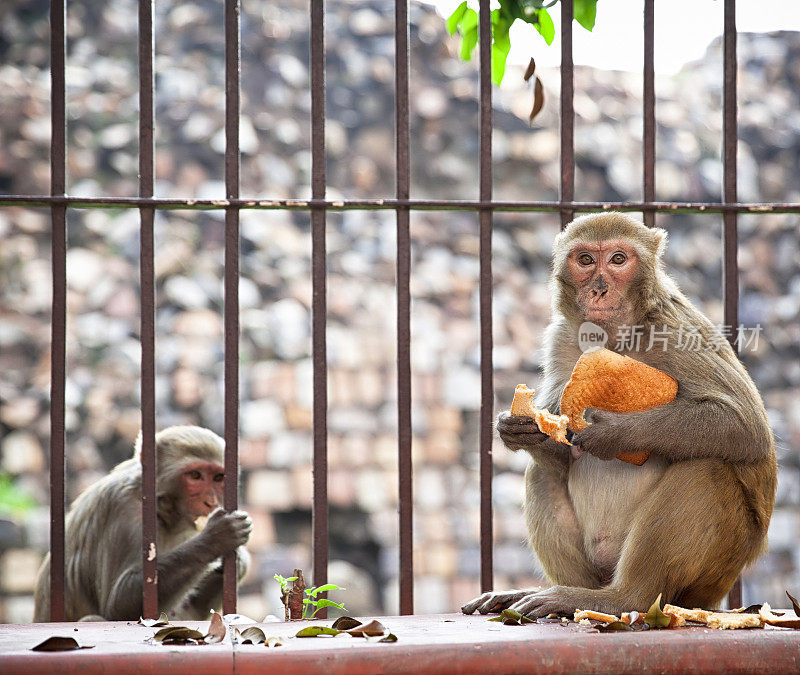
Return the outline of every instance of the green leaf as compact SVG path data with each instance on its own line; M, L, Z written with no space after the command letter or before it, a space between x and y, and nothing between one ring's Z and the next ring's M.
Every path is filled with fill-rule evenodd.
M537 11L537 15L538 21L535 25L536 30L538 31L548 45L552 44L555 36L555 28L552 19L546 9L543 8Z
M670 625L671 617L663 613L660 608L661 598L661 593L656 600L651 606L644 618L644 621L652 628L666 628Z
M510 41L507 33L503 38L496 38L492 46L491 74L492 80L496 85L500 85L503 79L505 71L507 59L510 49Z
M321 635L331 635L335 636L343 632L326 626L309 626L300 630L295 636L300 638L309 637L317 637Z
M615 621L599 625L597 628L599 632L610 632L625 631L629 631L633 630L630 626L622 621Z
M454 36L462 19L468 7L466 0L464 0L448 18L446 22L446 27L449 34Z
M591 32L594 27L596 19L596 8L597 0L574 0L574 18L582 27Z
M318 587L314 587L306 591L313 597L316 597L319 593L328 591L333 590L347 590L334 584L325 584Z
M478 41L478 32L477 28L473 28L472 30L463 35L460 54L462 60L468 61L471 60L472 53Z
M321 609L325 607L334 607L341 610L345 610L344 603L338 603L325 599L321 599L316 602L317 606L314 612L314 614Z

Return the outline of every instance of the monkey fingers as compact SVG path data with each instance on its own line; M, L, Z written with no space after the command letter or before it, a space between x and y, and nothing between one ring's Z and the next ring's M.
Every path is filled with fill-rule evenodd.
M583 451L591 454L602 460L611 460L621 453L631 449L628 447L630 439L626 437L622 429L621 418L625 415L596 409L586 409L591 411L591 417L592 423L580 432L573 436L572 443Z
M530 593L509 607L528 617L533 619L545 617L550 614L556 614L564 616L572 616L576 608L575 601L570 596L569 587L553 586L535 593Z
M533 418L520 416L511 415L506 411L498 417L497 428L500 438L509 449L516 450L539 445L547 439L548 435L540 431L540 430Z
M481 614L494 613L498 613L512 605L531 592L524 590L514 590L497 592L491 591L485 593L464 605L461 609L464 614L473 614L476 610Z

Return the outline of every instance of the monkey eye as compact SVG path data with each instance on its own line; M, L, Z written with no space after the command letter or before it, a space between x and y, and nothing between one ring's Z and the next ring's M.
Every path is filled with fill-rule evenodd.
M187 472L187 474L191 479L195 480L199 480L202 476L201 477L201 472L197 470L191 470Z
M224 474L222 473L216 473L213 478L214 482L223 482L224 478Z
M584 253L578 256L578 262L582 265L586 266L590 265L594 263L594 259L589 253Z
M610 259L611 263L619 265L624 263L627 259L627 256L621 252L617 252Z

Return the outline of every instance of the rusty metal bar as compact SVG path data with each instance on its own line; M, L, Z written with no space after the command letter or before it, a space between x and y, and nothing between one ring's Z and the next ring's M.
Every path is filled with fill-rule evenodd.
M326 207L322 205L311 208L312 238L312 323L313 401L313 502L312 513L314 586L327 584L328 551L327 444L327 371L326 338ZM324 200L326 192L325 121L325 47L324 0L311 0L311 27L310 40L311 84L312 146L312 199ZM319 614L323 619L327 612L322 609Z
M643 198L645 202L651 202L655 200L655 149L656 127L655 104L654 65L654 0L644 0L644 59L643 82ZM649 227L655 226L655 211L646 209L643 214L645 224Z
M492 267L491 263L492 247L492 210L480 209L479 214L479 266L479 314L481 341L481 395L479 452L480 500L481 592L493 589L492 453L494 396L493 384L492 333ZM479 29L480 85L480 125L479 140L480 182L479 195L481 202L490 202L492 198L492 143L491 26L489 0L480 0Z
M142 561L143 567L142 616L146 618L158 618L157 563L157 521L155 423L155 286L154 263L154 210L152 206L143 206L140 210L140 282L141 396L142 442L141 453L142 475ZM139 197L149 198L153 196L154 180L154 79L153 66L154 48L152 0L139 0L139 78L140 82L139 101L140 106L139 129Z
M735 0L725 0L724 9L723 61L724 77L723 100L723 203L733 203L737 202L737 147L738 141L737 118L737 57L736 46L737 36L735 16ZM724 314L723 324L731 331L728 338L735 350L736 328L738 324L738 264L737 257L738 245L737 214L735 211L723 214L724 249L723 262L724 287L723 292ZM729 607L742 607L742 595L741 578L738 578L728 596Z
M564 210L583 212L612 211L641 212L649 210L664 213L730 213L773 214L800 213L800 202L767 203L761 202L729 203L715 202L700 202L590 201L555 200L551 201L499 201L420 199L360 199L338 200L314 199L272 199L258 200L247 198L231 200L116 197L102 197L6 195L0 195L0 206L45 207L64 206L72 208L139 208L150 206L158 210L214 211L233 207L252 210L293 210L298 211L318 209L333 211L362 210L395 210L403 206L411 210L434 211L478 211L484 209L496 212L558 212Z
M399 206L396 212L397 224L397 269L396 274L397 314L398 460L399 560L399 614L413 614L414 600L413 550L413 491L410 336L410 216L408 206ZM409 200L410 190L409 59L408 0L395 0L395 9L396 175L396 195L398 200Z
M66 358L66 204L51 204L52 286L50 446L50 621L65 621L65 531L64 527L65 509L65 382ZM65 32L66 12L65 0L51 0L50 13L51 80L51 195L64 195L66 188L66 105L65 70L66 36Z
M562 0L561 5L561 82L560 105L560 169L561 173L560 192L560 200L564 202L572 201L574 197L574 179L575 175L574 160L574 109L573 105L574 91L574 77L572 45L573 0ZM567 208L561 208L561 224L562 228L574 218L574 210Z
M234 205L225 210L224 316L224 421L225 457L224 509L231 511L238 509L239 351L239 270L240 236L239 209ZM225 0L225 132L226 136L225 169L226 199L238 199L240 191L239 126L240 108L240 9L239 0ZM223 614L235 613L237 602L237 555L235 551L224 556L223 569Z

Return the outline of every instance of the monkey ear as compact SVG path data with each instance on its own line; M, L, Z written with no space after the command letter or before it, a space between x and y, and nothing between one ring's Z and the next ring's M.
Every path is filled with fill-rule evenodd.
M666 247L668 235L666 230L659 228L652 228L651 231L654 236L654 246L653 253L658 260L662 258Z
M143 440L143 434L141 429L138 433L135 443L134 450L134 457L137 461L141 462L141 455Z

